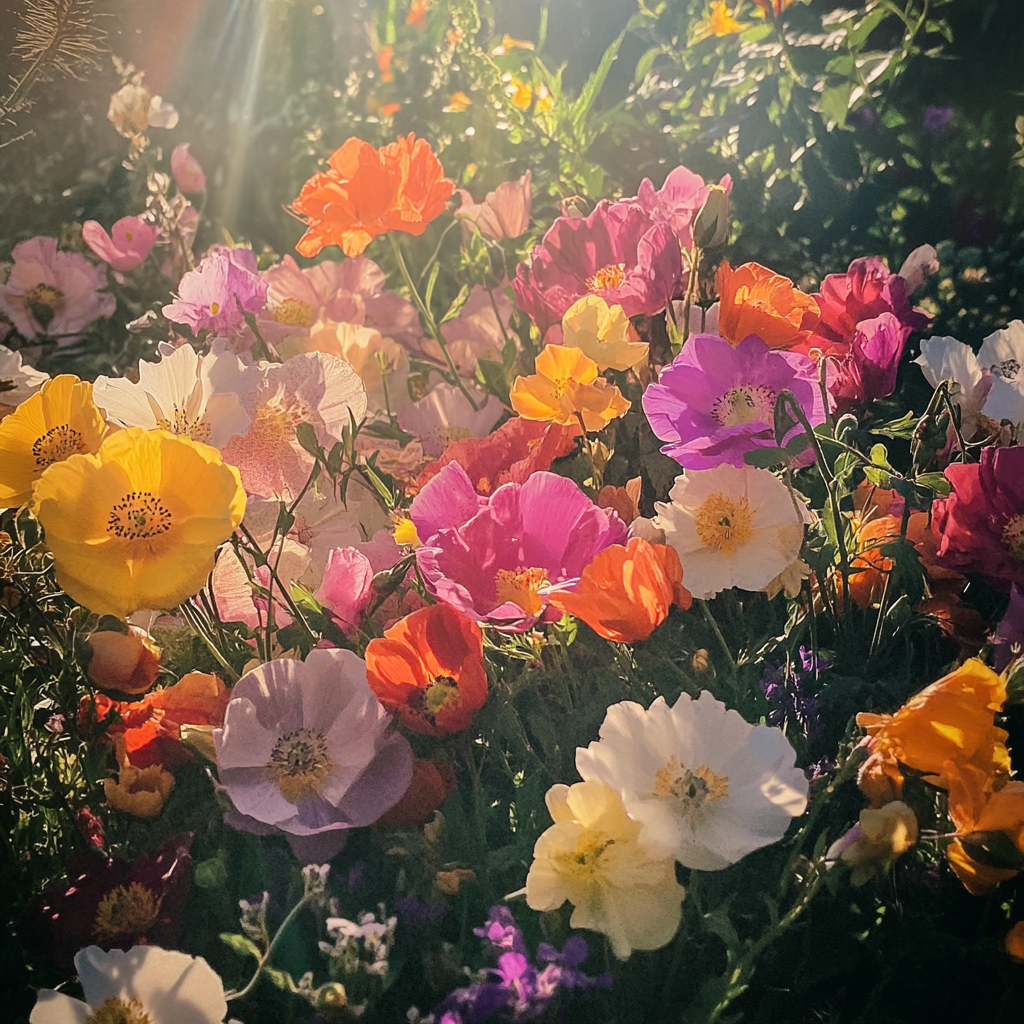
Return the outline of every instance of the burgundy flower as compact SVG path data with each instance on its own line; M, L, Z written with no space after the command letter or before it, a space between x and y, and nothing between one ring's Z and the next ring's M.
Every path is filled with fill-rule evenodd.
M964 572L974 572L983 575L994 585L1005 591L1015 582L1024 584L1024 447L983 448L980 463L950 465L943 471L954 489L949 497L934 501L932 528L937 540L937 556L940 564Z
M834 371L830 373L829 390L836 402L837 413L841 415L892 393L895 388L898 367L911 329L901 323L895 315L886 312L873 319L861 321L856 326L849 352L839 359Z
M587 218L559 217L532 251L528 264L519 264L513 286L518 304L534 321L542 332L559 323L566 310L579 298L591 292L623 308L627 316L658 313L666 308L681 274L681 252L670 224L658 221L636 201L612 202L603 199Z
M75 953L89 945L127 950L136 945L153 944L173 949L181 933L181 913L191 885L191 833L175 835L133 864L88 852L75 855L67 866L68 882L45 891L26 912L21 932L26 946L41 956L49 955L64 967L71 967Z

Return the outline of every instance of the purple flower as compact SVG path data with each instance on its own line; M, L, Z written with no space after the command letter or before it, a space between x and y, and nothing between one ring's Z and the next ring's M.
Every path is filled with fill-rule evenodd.
M516 925L513 916L506 906L497 905L491 908L490 916L483 926L473 929L473 933L485 941L497 953L511 951L522 954L526 953L525 941L521 932Z
M268 285L258 274L255 254L247 248L218 248L203 259L197 268L185 274L179 283L177 300L162 309L164 317L174 322L188 325L194 333L210 329L216 336L228 336L245 328L243 311L254 314L262 309L266 301Z
M1009 604L1005 614L990 639L994 646L993 656L995 670L1002 673L1014 659L1019 658L1024 648L1024 589L1015 582L1011 589Z
M924 130L933 133L938 133L950 123L954 115L953 107L941 105L927 105L924 110L921 123Z
M774 667L766 664L760 682L760 686L771 708L766 716L767 724L778 727L797 727L810 744L821 738L824 726L818 715L817 700L809 691L815 684L816 674L831 668L831 662L821 657L815 658L812 652L801 646L798 653L801 666L793 665Z
M643 396L642 405L655 435L668 443L660 449L687 469L709 469L725 463L742 468L746 451L776 446L773 421L776 399L783 390L791 391L813 426L824 422L825 410L818 385L816 367L810 358L799 353L770 349L764 341L752 334L735 347L719 336L704 334L691 337L671 365L662 372L658 382L648 387Z
M534 321L542 332L560 321L567 309L582 296L591 293L600 295L610 305L619 304L628 316L659 313L667 307L682 271L680 246L668 222L659 222L636 201L612 202L603 199L587 218L559 217L532 251L529 262L519 265L513 287L518 304Z
M287 658L268 662L245 674L234 687L222 728L213 731L220 781L240 814L295 836L309 836L372 824L404 795L412 776L412 752L407 739L389 729L391 720L369 688L364 662L349 650L313 650L303 662Z
M646 178L641 182L636 200L651 216L658 223L667 223L675 233L682 248L689 249L693 243L691 226L694 217L706 202L710 189L701 176L680 165L668 173L661 189L656 191L650 179ZM732 188L731 176L726 174L718 184L728 193Z
M401 921L419 931L432 931L447 914L447 908L442 905L427 903L415 895L410 895L399 898L395 903L395 910Z
M895 387L898 368L910 330L891 313L882 313L878 318L858 322L849 353L840 359L830 376L828 388L836 403L836 410L839 415L858 408L872 401L891 395Z
M515 629L526 629L540 618L558 617L547 605L547 592L552 586L575 583L585 568L604 547L626 541L627 529L614 510L598 508L573 481L549 472L536 472L522 484L507 482L486 499L477 495L464 469L453 461L426 484L410 507L410 516L424 542L416 551L419 568L431 593L478 621L483 620Z

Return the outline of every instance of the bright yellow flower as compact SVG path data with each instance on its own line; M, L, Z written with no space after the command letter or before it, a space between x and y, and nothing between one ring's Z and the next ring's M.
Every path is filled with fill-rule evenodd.
M522 110L526 110L530 107L533 97L533 90L529 84L512 75L506 90L513 105Z
M568 424L582 421L587 431L600 430L612 420L625 414L631 403L623 397L618 388L598 378L597 364L579 349L558 345L547 345L537 358L535 364L536 373L528 377L517 377L510 391L510 399L513 409L525 419Z
M733 17L733 13L728 9L725 0L715 0L712 4L708 22L710 32L716 36L724 36L740 32L744 27Z
M33 486L47 467L77 454L96 453L109 429L92 396L92 385L72 375L61 375L46 382L41 389L0 422L0 508L20 507L31 499Z
M537 115L550 112L554 104L554 98L547 86L542 83L536 90L534 94L536 101L534 111Z
M95 613L124 617L141 608L160 609L172 608L201 589L213 568L215 550L240 524L245 508L245 495L236 468L224 464L217 449L162 431L131 427L110 436L95 454L77 455L49 467L34 487L33 510L45 530L45 542L54 556L57 581L72 598Z
M608 936L618 959L626 959L634 949L653 950L669 943L679 927L684 889L676 881L674 856L660 848L640 844L641 825L628 816L617 793L598 782L581 782L570 787L556 784L547 793L546 802L555 824L539 837L526 883L527 904L536 911L556 910L567 900L575 906L569 926L600 931Z
M588 294L573 304L562 317L563 345L577 348L596 363L599 370L613 369L621 371L631 368L646 358L649 350L648 344L632 340L630 321L619 305L609 306L603 298L595 294Z

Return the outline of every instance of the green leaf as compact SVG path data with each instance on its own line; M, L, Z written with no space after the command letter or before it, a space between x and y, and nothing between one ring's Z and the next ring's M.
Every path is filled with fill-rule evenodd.
M258 961L262 959L262 953L256 944L246 936L234 933L221 933L219 938L235 952L241 956L250 956L254 958Z
M463 286L445 314L439 322L439 326L458 316L469 297L470 288L468 284Z
M428 310L431 308L432 296L440 270L440 262L435 262L430 273L424 295L424 303Z
M286 535L291 529L295 522L295 516L289 512L285 503L281 501L275 528L276 533L280 535Z
M898 420L894 420L869 428L869 432L874 435L910 440L913 436L917 426L917 418L914 413L908 412Z
M509 388L505 368L500 364L492 360L481 358L477 364L477 370L478 376L486 389L505 404L509 405Z
M638 61L634 76L634 81L637 86L643 83L650 71L655 59L663 52L661 46L655 46L644 53Z
M617 58L618 52L624 37L623 32L611 43L604 53L596 70L590 75L579 96L572 104L570 108L570 120L573 128L577 130L581 127L592 108L607 78L613 63Z
M319 444L314 427L308 423L302 422L297 425L295 429L296 438L303 449L315 458L320 458L322 449Z
M845 81L837 85L827 86L823 91L820 103L821 113L827 122L833 122L838 128L845 126L853 84L849 81Z
M931 490L940 495L945 496L951 494L951 486L949 481L943 473L936 472L932 472L918 475L915 479L915 483Z

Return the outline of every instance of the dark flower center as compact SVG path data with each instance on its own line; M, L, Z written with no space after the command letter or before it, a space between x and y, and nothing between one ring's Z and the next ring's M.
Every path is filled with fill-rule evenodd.
M304 728L280 736L276 743L267 766L267 773L278 786L287 800L292 803L315 788L330 775L334 765L329 756L327 740L323 733L310 729Z
M108 518L107 531L122 539L147 539L165 533L171 529L173 519L171 511L151 492L131 492L123 497L121 501L113 506Z
M59 310L63 307L65 300L63 292L51 285L41 283L30 289L25 293L24 300L36 321L46 330Z
M62 461L75 454L87 452L88 449L80 432L72 428L67 423L52 428L36 439L32 446L32 451L37 467L44 468L58 461Z

